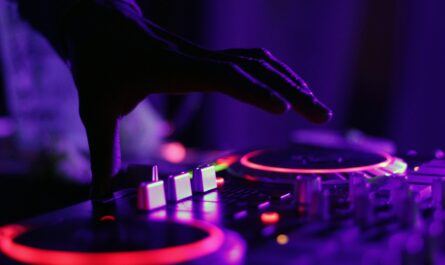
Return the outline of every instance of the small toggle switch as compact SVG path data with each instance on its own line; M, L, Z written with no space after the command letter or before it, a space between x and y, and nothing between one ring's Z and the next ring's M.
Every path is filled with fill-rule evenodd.
M193 192L204 193L206 192L217 188L217 184L216 175L215 169L213 165L208 165L200 167L199 167L194 170L193 175L192 182L192 186Z
M162 207L166 205L166 199L164 185L164 181L159 181L158 170L157 164L152 167L151 182L143 182L139 185L138 190L137 199L138 209L143 210L151 210L156 209Z
M159 166L155 165L152 167L152 171L151 180L152 182L156 182L160 180L159 179L158 167Z
M191 174L187 172L188 173L182 173L178 175L172 176L170 176L167 180L167 200L172 202L176 202L181 200L192 196L191 181Z

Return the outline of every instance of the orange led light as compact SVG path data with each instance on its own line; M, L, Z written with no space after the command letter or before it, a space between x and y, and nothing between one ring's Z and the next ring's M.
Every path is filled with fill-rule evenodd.
M289 240L288 236L284 234L281 234L276 237L276 242L280 245L286 245L289 241Z
M276 224L280 219L280 215L276 212L266 212L262 213L260 218L263 223L263 224L268 225Z

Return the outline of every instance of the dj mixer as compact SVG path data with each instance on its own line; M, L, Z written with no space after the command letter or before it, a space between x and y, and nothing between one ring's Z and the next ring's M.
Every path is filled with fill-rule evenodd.
M420 163L410 163L391 155L352 146L333 147L295 144L285 149L264 149L226 155L209 164L197 165L189 171L167 175L159 174L157 165L129 165L126 170L126 178L144 178L137 186L115 192L113 198L85 202L41 216L0 228L0 264L102 264L299 264L445 264L445 161L440 157Z

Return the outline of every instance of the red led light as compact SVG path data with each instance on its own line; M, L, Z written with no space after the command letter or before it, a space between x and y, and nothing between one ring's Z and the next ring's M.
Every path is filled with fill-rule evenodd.
M391 163L394 158L387 154L380 154L385 157L384 161L379 163L365 166L350 167L342 168L331 168L321 169L313 168L309 169L305 168L290 168L270 166L263 165L252 162L250 159L257 156L266 150L257 150L249 153L245 155L240 159L240 163L246 167L254 169L259 170L277 173L303 174L319 174L342 173L364 171L374 169L380 167L385 167Z
M247 174L245 174L243 175L244 179L245 179L249 181L254 181L252 182L259 181L258 178L255 177Z
M183 223L207 232L208 236L201 240L192 243L160 249L140 251L106 252L88 253L69 251L63 251L43 249L23 245L14 241L15 238L31 229L21 225L10 225L0 228L0 250L6 255L14 260L28 264L55 265L95 265L99 264L104 265L116 265L125 264L129 265L166 264L170 264L183 263L212 253L218 250L224 242L224 233L218 228L208 223L194 220L193 222L189 222Z
M225 182L224 178L220 177L217 177L216 180L217 186L218 188L222 188L224 186L224 182Z
M104 215L106 216L102 216L99 220L103 222L111 221L115 221L117 219L113 216L109 215Z
M266 213L262 213L260 218L263 223L264 224L269 225L276 224L280 219L280 215L276 212L264 212Z

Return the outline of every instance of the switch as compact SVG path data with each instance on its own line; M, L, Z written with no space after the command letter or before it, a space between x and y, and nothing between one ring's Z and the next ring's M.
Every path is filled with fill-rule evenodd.
M174 176L170 176L167 180L167 200L172 202L176 202L181 200L192 196L191 181L190 182L191 177L191 173L183 173Z
M192 181L192 186L193 192L204 193L206 192L217 188L217 184L216 175L215 169L213 165L206 165L208 166L199 167L194 170Z
M152 168L151 180L152 182L156 182L160 180L159 179L158 166L156 165L155 164Z
M166 200L164 188L164 181L157 181L155 182L144 182L139 185L138 190L137 199L138 209L143 210L147 210L147 211L156 209L162 207L166 205Z

